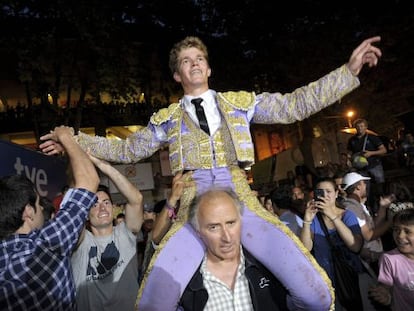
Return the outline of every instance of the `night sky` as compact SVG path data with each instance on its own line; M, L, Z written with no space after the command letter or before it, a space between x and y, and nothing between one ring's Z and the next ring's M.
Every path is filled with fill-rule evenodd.
M408 0L366 1L289 0L283 3L276 1L229 0L225 1L204 0L184 1L153 0L143 1L79 1L75 7L68 1L63 0L41 7L42 1L26 2L35 7L30 10L19 10L23 14L39 9L53 17L55 24L48 22L45 27L52 30L63 24L67 35L84 35L86 30L92 36L102 35L101 31L112 18L125 23L118 34L108 32L109 40L113 42L124 39L136 42L142 41L155 46L160 69L164 74L165 84L171 83L172 79L167 66L168 52L173 43L187 35L198 35L208 44L213 72L210 83L211 87L217 90L243 89L257 91L274 91L289 92L318 78L346 62L355 47L364 39L373 35L379 35L383 38L379 45L384 54L377 68L371 69L365 68L361 74L361 87L343 99L341 106L335 105L330 113L338 113L347 108L359 109L361 117L370 117L379 131L392 132L396 125L394 121L389 122L390 117L413 109L414 87L414 65L413 61L414 39L414 15ZM14 32L23 27L28 18L12 18L4 4L15 4L15 1L3 1L0 19L3 31L0 37L3 46L8 53L14 50L8 35L15 39L20 37ZM31 38L30 31L37 31L38 27L26 27L28 39L22 46L28 45ZM100 17L102 21L102 28L92 29L91 24ZM70 14L85 22L75 26L68 21L73 19ZM56 16L60 10L69 16ZM180 87L176 86L175 91L180 92Z

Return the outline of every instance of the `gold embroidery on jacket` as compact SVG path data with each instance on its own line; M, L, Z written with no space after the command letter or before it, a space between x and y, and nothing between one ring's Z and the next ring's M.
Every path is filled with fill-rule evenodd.
M254 163L254 148L250 131L250 125L245 115L240 113L238 117L234 108L236 105L229 101L229 99L233 100L241 110L250 109L254 103L254 98L253 93L241 92L228 92L226 93L219 93L217 98L219 103L219 108L223 113L223 118L228 126L237 157L238 161L251 165Z
M177 112L177 110L182 110L181 104L177 103L173 103L166 108L163 108L151 116L150 121L153 124L158 126L159 125L173 118L174 114L175 116Z

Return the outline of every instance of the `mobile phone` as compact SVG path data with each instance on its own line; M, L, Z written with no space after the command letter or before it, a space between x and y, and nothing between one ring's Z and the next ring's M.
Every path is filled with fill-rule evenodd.
M326 196L324 194L324 189L315 189L314 192L314 197L315 201L323 201L319 198Z

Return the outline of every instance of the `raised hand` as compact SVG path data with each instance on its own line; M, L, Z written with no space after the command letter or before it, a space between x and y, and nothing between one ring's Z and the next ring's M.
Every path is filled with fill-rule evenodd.
M363 41L353 52L347 64L349 69L354 76L356 76L360 73L365 63L370 67L376 66L380 57L383 55L380 49L372 44L381 40L381 36L374 36Z
M64 152L65 150L61 143L59 141L59 136L60 132L69 132L67 133L73 136L74 132L73 128L65 126L58 126L60 127L55 127L55 129L50 131L51 132L40 137L40 140L44 141L43 143L39 145L39 147L44 154L51 155L60 154Z

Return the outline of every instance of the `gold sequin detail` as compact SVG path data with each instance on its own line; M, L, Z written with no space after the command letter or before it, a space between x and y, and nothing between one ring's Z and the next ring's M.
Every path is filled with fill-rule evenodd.
M172 119L174 123L174 125L170 127L167 134L170 142L169 149L169 157L171 170L174 175L178 172L184 170L184 164L182 160L183 159L182 128L182 121L184 113L183 109L177 109L173 111Z
M171 119L174 114L176 114L177 109L178 110L182 110L181 105L178 103L173 103L167 108L163 108L158 111L158 112L151 116L150 121L151 123L155 125L159 125Z
M221 97L218 97L219 103L219 108L222 112L223 118L228 127L232 141L232 143L235 149L238 161L246 163L248 165L254 164L254 149L250 129L250 124L247 119L245 113L237 112L229 102ZM232 94L231 98L240 104L242 100L250 101L252 98L245 95L252 95L252 93L242 92L231 92ZM248 107L250 104L246 102L243 106ZM236 98L236 95L240 95L240 98Z
M124 140L110 139L99 136L91 136L85 133L79 132L77 138L78 143L83 150L87 150L96 157L115 163L127 163L125 164L135 163L150 156L160 149L160 144L152 139L154 134L147 126L130 135Z
M221 93L218 93L218 101L222 100L226 102L235 108L239 109L240 110L247 111L252 108L253 108L255 97L254 93L250 92L242 91L235 92L231 91L227 92Z

